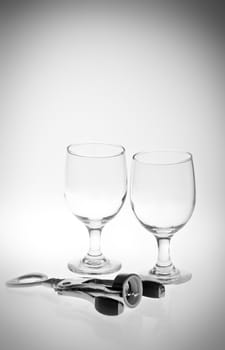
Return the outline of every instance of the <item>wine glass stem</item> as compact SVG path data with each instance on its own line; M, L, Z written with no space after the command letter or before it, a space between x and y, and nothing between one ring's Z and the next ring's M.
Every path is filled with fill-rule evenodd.
M162 238L156 237L158 246L158 260L157 258L156 268L163 271L166 270L166 271L171 269L173 268L173 264L171 259L170 256L170 237L166 238Z
M88 255L92 257L97 257L102 256L101 249L101 234L102 228L98 229L96 229L88 228L89 234L89 248Z

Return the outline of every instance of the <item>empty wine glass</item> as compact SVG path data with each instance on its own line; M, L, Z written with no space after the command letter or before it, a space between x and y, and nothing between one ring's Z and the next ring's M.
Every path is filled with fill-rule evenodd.
M100 246L101 238L101 232L105 224L115 216L120 210L125 200L127 191L127 177L125 153L124 146L116 145L93 143L87 143L83 144L74 144L67 147L66 169L65 176L65 197L73 214L85 224L89 233L89 249L87 254L81 260L73 261L68 264L69 269L74 272L86 274L104 274L117 271L122 267L119 262L109 260L102 254Z
M195 203L195 180L193 162L191 154L186 152L168 151L153 151L151 152L144 152L136 153L133 157L132 164L131 187L131 206L137 218L144 227L149 231L153 233L156 238L158 246L158 258L156 263L149 273L151 279L167 284L172 283L181 283L191 279L191 274L180 271L174 266L170 257L170 240L176 231L180 230L187 222L190 218L194 209Z

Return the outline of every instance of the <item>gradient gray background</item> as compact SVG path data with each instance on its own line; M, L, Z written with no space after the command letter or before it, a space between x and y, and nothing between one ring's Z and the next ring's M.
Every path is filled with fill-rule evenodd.
M0 35L1 62L0 149L1 170L0 175L1 197L0 223L1 244L0 249L1 279L0 348L4 350L63 349L141 349L158 348L223 350L225 345L224 324L225 320L224 293L224 249L225 243L224 214L224 176L225 46L225 13L222 2L166 1L40 2L8 2L1 4ZM66 266L68 259L86 253L88 239L85 227L66 209L63 196L65 149L68 144L86 141L120 143L126 147L128 170L132 153L136 151L167 148L184 149L193 153L195 165L197 188L197 204L191 220L172 240L172 256L176 265L192 271L194 277L188 284L167 287L167 296L162 300L144 300L138 308L115 318L104 317L96 313L91 304L76 299L59 297L52 291L42 288L23 290L7 290L4 285L5 280L20 274L39 270L53 276L72 277ZM106 226L102 237L104 254L123 261L123 271L147 272L156 260L156 244L153 236L140 226L132 213L128 199L120 214Z

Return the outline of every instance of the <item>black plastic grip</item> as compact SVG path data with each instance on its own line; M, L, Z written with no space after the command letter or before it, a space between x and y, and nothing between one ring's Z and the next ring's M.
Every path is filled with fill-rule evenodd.
M131 308L135 307L140 303L142 295L142 282L140 277L136 274L120 274L118 275L117 275L113 282L112 287L113 290L116 290L120 292L126 305Z
M109 298L105 297L95 297L95 309L102 314L110 316L114 316L118 315L122 313L124 309L124 307L123 303L114 299Z
M165 288L163 284L157 282L145 280L142 281L143 291L143 296L153 298L160 298L165 296Z

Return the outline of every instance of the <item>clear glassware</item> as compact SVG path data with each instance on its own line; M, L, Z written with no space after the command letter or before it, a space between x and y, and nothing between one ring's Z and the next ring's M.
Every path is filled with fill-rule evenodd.
M144 152L136 153L133 157L132 163L131 186L131 206L137 218L146 229L154 234L158 245L158 258L154 267L149 271L149 278L166 284L175 283L183 283L191 278L191 274L177 269L173 264L170 255L170 241L174 234L184 226L190 218L194 210L196 193L195 186L195 179L193 161L191 153L186 152L168 151L153 151L151 152Z
M101 240L101 233L104 226L108 221L115 217L122 207L126 197L127 191L127 172L126 165L125 150L123 146L97 143L87 143L83 144L72 144L67 147L66 169L65 176L65 197L73 214L85 224L89 233L89 251L81 260L69 262L68 266L71 271L84 274L102 274L111 273L119 270L122 265L118 262L109 260L102 254L100 246Z

